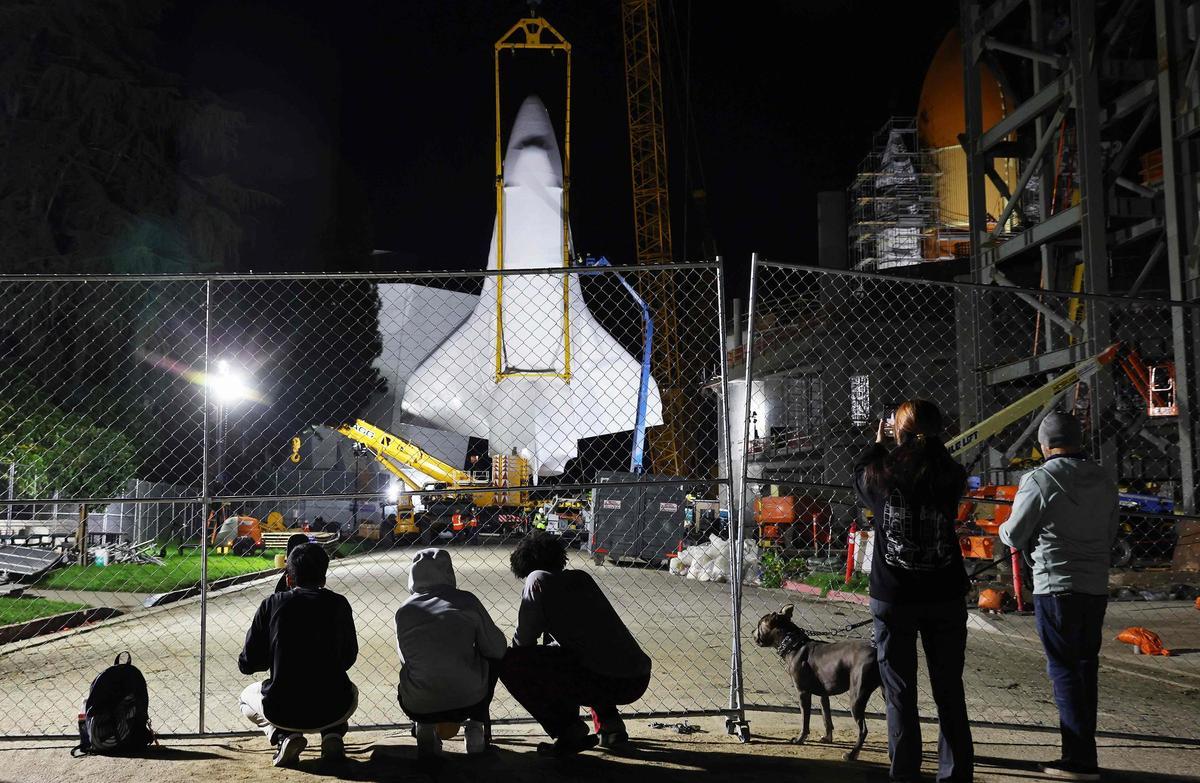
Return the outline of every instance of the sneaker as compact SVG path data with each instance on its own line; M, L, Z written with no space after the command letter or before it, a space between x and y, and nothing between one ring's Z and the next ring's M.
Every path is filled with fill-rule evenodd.
M346 760L343 735L337 734L327 734L322 736L321 741L321 761L327 763L338 763Z
M583 751L596 747L600 738L596 735L588 733L587 726L581 721L577 721L566 730L552 743L539 743L536 750L542 754L562 757L575 755Z
M466 752L468 755L479 754L485 752L487 748L487 742L484 722L476 720L467 720L464 725L464 729Z
M417 723L415 727L415 734L417 741L418 758L435 758L442 755L442 743L437 731L437 723Z
M287 767L295 765L308 742L302 734L288 734L281 742L272 761L274 767Z
M1098 767L1092 766L1085 766L1077 763L1066 761L1057 761L1041 765L1041 771L1048 777L1059 779L1081 781L1100 781L1100 773Z
M624 722L619 717L614 720L606 722L597 728L598 743L601 748L614 748L629 742L629 737Z

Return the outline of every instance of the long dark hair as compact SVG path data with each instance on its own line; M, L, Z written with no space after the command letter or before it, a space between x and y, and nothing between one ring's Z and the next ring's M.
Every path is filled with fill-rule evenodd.
M935 404L927 400L913 399L901 403L896 410L894 425L898 444L881 459L866 467L866 481L877 490L886 493L897 489L914 501L947 504L955 503L962 492L965 472L949 455L942 442L943 416Z

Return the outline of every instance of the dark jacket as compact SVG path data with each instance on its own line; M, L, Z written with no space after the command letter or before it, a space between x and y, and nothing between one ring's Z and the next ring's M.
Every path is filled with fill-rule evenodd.
M855 487L861 502L872 510L874 535L869 590L871 598L890 603L930 603L964 597L969 587L955 526L958 503L965 490L966 472L939 443L924 447L904 445L891 452L882 444L876 443L867 448L856 462L854 470ZM933 460L915 483L910 474L917 459ZM868 480L872 473L886 479L879 483ZM924 448L919 457L913 450Z
M575 570L565 570L558 573L535 571L529 574L525 582L513 644L518 647L535 646L543 634L549 634L557 644L576 653L585 669L607 677L633 679L651 674L651 663L600 588L586 572Z
M354 700L353 686L346 673L356 661L358 650L356 634L350 605L344 597L327 589L299 587L270 595L259 605L238 660L239 670L244 674L271 671L262 688L264 716L273 724L294 729L320 728L335 722L348 712Z

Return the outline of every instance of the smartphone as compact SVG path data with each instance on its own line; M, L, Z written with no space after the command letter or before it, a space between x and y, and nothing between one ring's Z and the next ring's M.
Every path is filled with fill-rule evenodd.
M887 437L895 437L895 415L896 411L894 407L885 408L884 419L884 432Z

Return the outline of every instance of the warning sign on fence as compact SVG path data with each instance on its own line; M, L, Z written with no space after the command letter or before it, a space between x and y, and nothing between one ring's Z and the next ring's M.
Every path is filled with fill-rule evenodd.
M621 509L621 500L613 499L604 499L601 506L605 509L617 510Z

